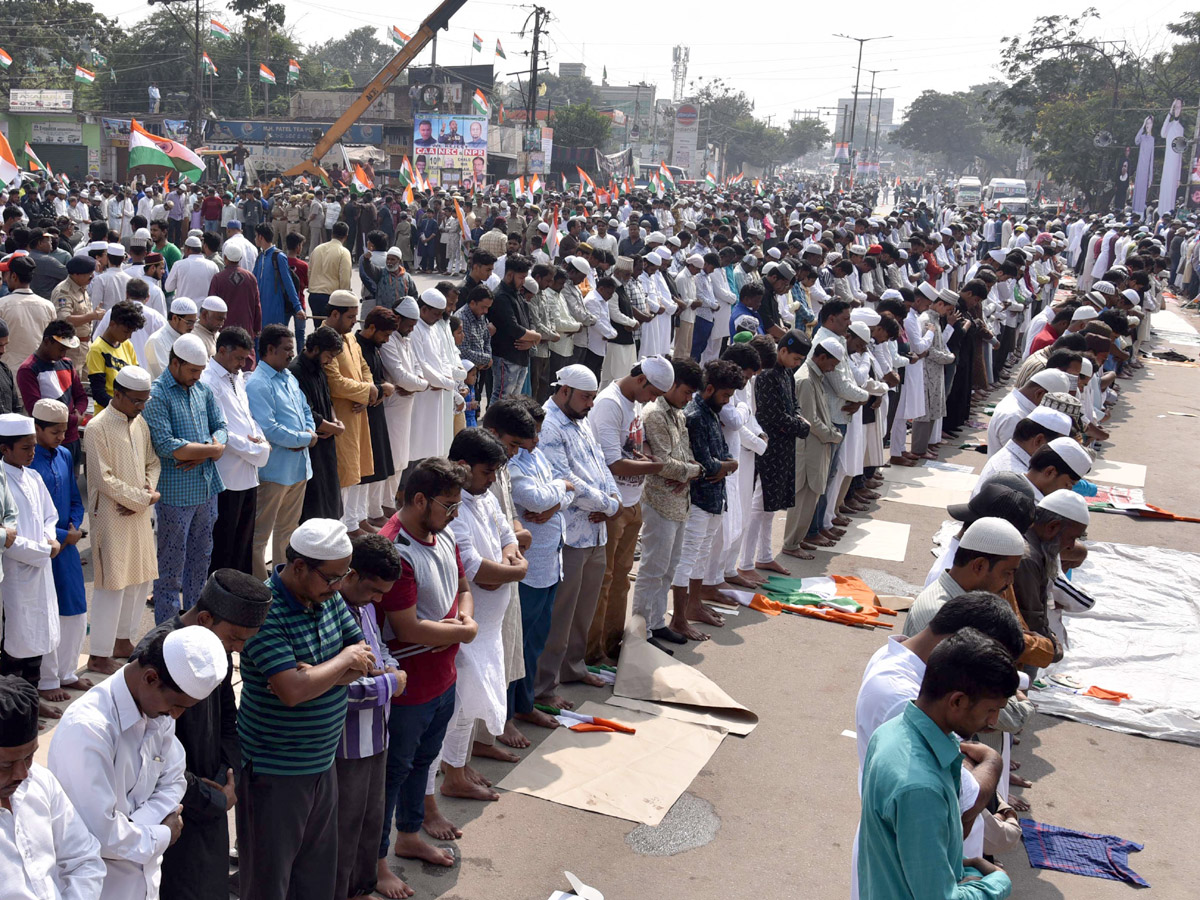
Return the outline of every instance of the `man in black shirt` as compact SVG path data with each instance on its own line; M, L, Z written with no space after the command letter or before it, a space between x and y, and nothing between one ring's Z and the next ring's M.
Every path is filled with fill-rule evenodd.
M530 328L530 316L527 303L520 295L520 290L532 266L532 260L522 255L511 255L507 258L504 276L487 317L496 330L492 337L492 346L494 379L491 399L493 403L504 397L518 395L523 391L529 365L530 349L541 340L538 332Z

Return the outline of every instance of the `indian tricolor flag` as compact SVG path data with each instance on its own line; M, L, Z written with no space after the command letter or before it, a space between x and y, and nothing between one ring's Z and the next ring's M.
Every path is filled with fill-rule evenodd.
M27 158L27 167L30 172L34 172L41 171L45 166L27 141L24 145L24 152Z
M490 106L486 97L482 90L477 89L474 93L473 100L473 109L478 115L488 116L490 112Z
M203 72L215 77L219 74L217 68L207 53L208 52L203 52L202 57Z
M497 39L495 53L496 57L503 59L506 59L506 55L502 47L501 43L499 39Z
M551 218L549 223L550 228L545 245L545 249L551 260L555 259L558 255L559 241L559 208L556 204L553 208Z
M539 176L535 174L528 180L527 189L531 197L536 194L544 190L544 186Z
M12 62L12 57L2 48L0 48L0 68L7 69L9 68Z
M288 64L288 82L294 82L298 80L300 72L300 66L297 60L293 59L289 59Z
M20 171L11 148L3 133L0 133L0 187L6 187L19 183L19 175Z
M676 187L673 177L668 167L664 162L660 162L660 166L658 172L660 183L664 190L675 191Z
M96 77L94 73L78 65L75 68L74 80L81 83L88 84L94 83Z
M259 72L260 82L275 85L276 83L276 79L273 71L264 64L260 63Z
M739 172L733 176L728 179L728 184L733 185L740 184L744 179L744 172Z
M468 225L466 217L457 199L453 199L453 203L455 211L456 219L459 225L462 239L469 242L471 239L471 231Z
M131 124L129 143L129 167L147 166L166 167L197 182L204 171L204 163L194 152L178 142L153 135L133 120Z
M526 189L524 177L517 177L510 182L510 188L511 194L514 199L520 197L524 194Z
M718 186L718 182L712 171L706 172L704 181L706 189L716 189Z
M360 164L355 164L352 180L350 187L355 192L361 194L373 189L374 185L370 178Z
M594 193L596 189L593 181L583 169L577 166L577 171L581 179L580 190L580 196L584 195L583 194L584 185Z
M218 154L218 159L221 171L227 176L231 183L237 184L237 180L222 154Z
M230 29L226 25L215 19L210 19L210 33L212 36L227 40L231 39Z
M389 33L390 40L397 45L402 48L411 40L411 36L404 33L395 26L391 26Z
M482 49L482 39L477 33L473 33L472 48L474 52L480 52Z

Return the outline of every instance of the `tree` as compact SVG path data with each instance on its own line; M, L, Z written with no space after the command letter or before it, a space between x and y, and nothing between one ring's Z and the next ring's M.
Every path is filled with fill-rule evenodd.
M117 22L98 13L91 3L74 0L46 0L40 3L29 0L6 0L0 10L4 24L0 29L0 43L13 59L12 66L0 73L0 88L6 91L16 88L77 89L82 95L81 100L90 99L92 94L99 95L99 88L74 84L74 69L77 64L96 72L98 83L111 76L109 69L96 64L94 52L110 58L110 48L123 33ZM78 102L76 108L84 108L86 103Z
M555 144L574 147L592 147L603 149L608 140L612 123L608 117L594 109L590 103L565 107L558 107L553 110L552 116Z
M831 136L827 127L818 119L809 118L791 122L785 138L784 149L785 155L793 160L804 156L828 143Z
M364 26L353 30L345 35L311 47L308 52L310 75L315 80L310 83L312 87L364 87L394 55L394 49L376 37L377 28L370 26ZM302 75L302 85L309 86L310 81ZM324 70L326 64L332 70L327 77Z
M551 109L588 103L594 106L599 103L599 95L593 82L586 76L576 76L572 75L558 76L547 73L540 76L540 82L546 86L546 93L538 98L539 106L548 103Z

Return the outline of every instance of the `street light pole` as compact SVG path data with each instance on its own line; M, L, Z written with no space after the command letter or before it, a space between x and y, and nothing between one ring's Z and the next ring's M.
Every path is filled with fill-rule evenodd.
M859 42L858 55L856 67L856 77L853 101L853 107L851 112L850 135L849 141L852 149L854 138L854 120L856 116L858 91L861 72L861 67L863 48L867 41L887 39L893 36L880 36L861 38L839 33L832 36Z

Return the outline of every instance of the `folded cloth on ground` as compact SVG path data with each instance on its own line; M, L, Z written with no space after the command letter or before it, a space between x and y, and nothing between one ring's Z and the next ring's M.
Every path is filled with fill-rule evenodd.
M1123 700L1132 699L1130 694L1122 692L1109 690L1094 685L1082 692L1085 695L1107 700L1111 700L1119 703Z
M1143 850L1143 845L1110 835L1088 833L1036 822L1030 819L1020 819L1024 843L1031 866L1104 879L1121 881L1149 888L1148 883L1128 866L1128 852Z

